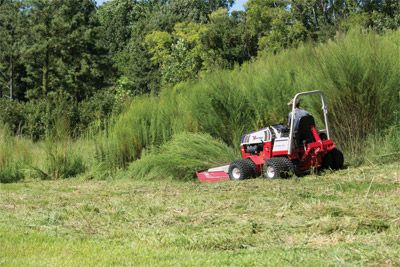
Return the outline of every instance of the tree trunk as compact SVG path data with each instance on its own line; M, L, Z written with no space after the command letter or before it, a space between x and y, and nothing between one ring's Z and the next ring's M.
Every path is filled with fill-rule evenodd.
M1 84L0 89L0 98L3 97L3 96L4 92L3 94L4 89L8 88L7 83L8 78L7 77L4 73L0 71L0 75L3 77L4 81L5 82Z
M9 76L9 95L10 99L13 99L14 85L14 62L13 57L10 57L10 61Z
M42 92L44 98L47 94L48 90L48 86L49 70L49 51L48 47L46 47L45 56L45 60L43 68L42 85Z
M319 28L319 25L317 15L315 9L315 7L313 7L312 10L313 11L314 23L316 30L320 29Z

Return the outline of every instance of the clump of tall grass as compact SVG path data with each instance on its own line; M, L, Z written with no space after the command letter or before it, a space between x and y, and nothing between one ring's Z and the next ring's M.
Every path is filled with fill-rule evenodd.
M85 172L86 168L81 156L77 153L68 147L72 144L68 142L61 142L59 143L55 143L48 145L46 150L47 156L45 165L45 169L38 172L42 179L54 179L67 178L74 177Z
M364 154L364 160L374 163L386 163L391 162L398 161L400 157L400 123L399 125L395 125L383 131L369 137L365 143L366 147Z
M82 156L85 152L77 147L71 139L68 131L69 127L67 122L61 118L56 121L54 129L52 129L52 133L47 138L44 143L44 154L45 159L41 165L31 166L31 168L35 170L37 176L42 179L57 179L74 177L85 172L87 168Z
M382 36L372 33L361 34L358 30L354 30L345 36L337 36L337 40L322 44L305 54L301 82L307 88L322 89L327 96L330 114L330 120L335 136L347 153L354 157L359 156L364 148L364 142L368 136L385 129L396 123L396 115L400 110L400 97L399 93L400 83L400 31L393 32ZM321 107L313 103L313 110L316 111Z
M26 175L25 170L27 166L31 161L32 158L29 141L21 139L17 137L12 137L10 132L7 126L0 125L0 183L8 183L17 182L23 179Z
M151 152L147 153L139 160L133 162L129 168L129 175L135 178L157 179L162 178L172 178L186 180L193 178L195 171L201 170L207 168L217 165L227 163L238 157L237 152L222 142L213 138L207 134L180 133L174 136L171 141L167 142L159 148L154 148Z
M343 37L339 35L335 41L315 46L308 45L256 60L232 71L223 70L204 75L199 81L179 84L173 88L165 88L159 96L148 96L136 98L126 112L99 139L96 153L98 160L115 169L127 167L129 163L140 158L143 151L148 148L161 145L170 140L174 134L185 132L205 132L233 147L237 147L243 133L274 123L286 122L289 109L286 104L296 92L320 89L324 91L327 96L331 126L334 138L347 154L358 155L363 148L362 144L368 135L378 130L383 130L391 126L399 104L400 69L399 50L400 30L382 36L372 33L362 33L356 30ZM307 101L303 105L321 121L321 105L313 100Z

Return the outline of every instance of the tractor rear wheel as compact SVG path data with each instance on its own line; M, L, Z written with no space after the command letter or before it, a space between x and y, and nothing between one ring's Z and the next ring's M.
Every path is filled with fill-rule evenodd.
M344 158L343 154L339 149L335 148L331 151L332 161L331 169L332 168L334 170L338 170L343 168L344 164Z
M250 163L248 159L240 159L242 160L237 160L231 163L228 170L229 176L231 180L242 180L250 178L254 176L253 166Z
M343 154L339 149L335 148L329 152L324 156L322 164L322 167L326 169L338 170L343 168L344 164L344 158Z
M283 157L275 157L277 158L273 158L266 160L263 170L264 172L264 177L268 179L285 178L289 177L294 171L294 166L292 162L287 158Z

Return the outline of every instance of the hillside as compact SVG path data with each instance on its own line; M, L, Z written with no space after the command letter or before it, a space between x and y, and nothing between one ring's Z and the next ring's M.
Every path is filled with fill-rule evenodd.
M308 176L298 179L268 181L261 179L213 184L201 184L194 182L163 181L147 182L129 179L102 181L90 181L78 179L43 182L30 181L14 184L0 184L0 266L129 266L134 265L157 266L261 266L267 264L273 266L369 265L376 266L395 266L400 264L399 252L400 212L398 205L400 198L400 168L398 164L384 165L372 165L344 170L319 176Z

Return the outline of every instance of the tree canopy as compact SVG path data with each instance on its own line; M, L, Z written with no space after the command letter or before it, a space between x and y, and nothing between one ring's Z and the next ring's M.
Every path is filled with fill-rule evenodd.
M400 24L400 1L393 0L248 0L244 11L229 11L235 0L112 0L98 7L94 0L0 0L0 96L18 101L30 109L21 111L26 120L33 120L37 124L37 118L52 111L50 102L61 97L77 110L98 109L107 110L106 115L111 112L110 103L118 102L121 96L132 96L146 94L158 94L162 88L171 87L181 82L195 79L202 73L224 68L232 68L258 56L272 54L288 48L295 47L304 42L323 42L332 38L339 32L344 32L353 27L375 31L379 33L398 28ZM70 120L71 124L88 123L91 119L85 114L79 114ZM108 96L110 101L104 101ZM92 119L98 118L93 114Z

